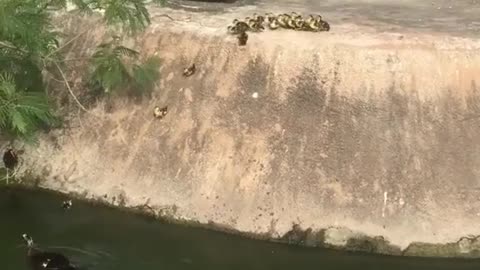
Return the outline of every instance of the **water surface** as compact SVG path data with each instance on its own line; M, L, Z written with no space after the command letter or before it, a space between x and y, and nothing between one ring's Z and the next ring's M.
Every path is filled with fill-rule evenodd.
M89 269L104 270L182 270L192 269L213 270L254 270L329 269L347 270L352 269L372 269L393 270L397 269L420 270L447 269L457 270L468 269L480 269L480 260L455 260L378 256L301 247L258 241L206 230L166 224L113 209L75 201L71 210L65 211L60 207L64 197L51 192L0 188L0 270L20 270L27 269L25 265L25 248L21 239L21 233L29 233L40 246L61 252L71 257L76 263Z

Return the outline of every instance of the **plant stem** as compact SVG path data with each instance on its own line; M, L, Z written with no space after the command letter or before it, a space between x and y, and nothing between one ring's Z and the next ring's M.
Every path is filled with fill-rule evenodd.
M65 84L66 84L68 90L70 94L73 98L77 104L83 111L88 112L88 111L80 102L73 92L63 71L60 67L57 62L53 62L59 71Z

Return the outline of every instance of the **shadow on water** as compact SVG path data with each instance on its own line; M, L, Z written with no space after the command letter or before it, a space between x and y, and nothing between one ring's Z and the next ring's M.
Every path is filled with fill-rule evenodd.
M480 269L480 261L476 260L412 258L368 255L285 245L253 240L211 231L180 226L164 224L106 207L102 207L83 202L76 202L68 212L61 208L62 196L48 191L37 191L14 188L0 188L0 256L2 264L0 270L25 270L25 248L22 244L21 233L28 232L41 247L61 252L71 258L73 262L88 269L105 270L151 270L168 269L172 270L189 269L240 269L244 270L251 269L340 269L417 269L421 270L438 269Z

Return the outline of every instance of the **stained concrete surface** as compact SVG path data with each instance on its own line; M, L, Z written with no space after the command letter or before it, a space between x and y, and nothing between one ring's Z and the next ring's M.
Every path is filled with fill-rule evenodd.
M393 32L380 25L365 26L355 21L333 23L333 31L326 33L280 31L251 34L247 47L238 47L235 38L225 34L225 26L234 18L248 15L262 8L246 6L214 14L164 8L151 8L154 22L144 35L134 40L125 39L125 44L134 46L145 55L157 55L162 59L161 78L152 98L139 103L119 99L107 110L103 101L92 107L89 114L80 114L74 109L66 129L54 131L42 138L38 147L25 147L21 174L39 178L39 185L65 192L72 192L123 206L149 205L159 214L182 220L217 224L233 230L275 238L285 236L298 242L394 254L446 256L477 256L480 210L479 196L480 158L480 99L478 86L480 65L479 41L466 31L462 36L447 35L442 31L420 31L406 27ZM91 19L74 19L61 24L74 34L91 28L86 36L73 44L68 55L73 58L103 39L104 29ZM84 90L78 74L87 67L79 65L70 74L76 93L82 97ZM169 105L169 113L165 119L157 121L150 116L155 105ZM187 79L181 76L182 69L192 62L196 62L198 73ZM161 16L166 11L175 21Z

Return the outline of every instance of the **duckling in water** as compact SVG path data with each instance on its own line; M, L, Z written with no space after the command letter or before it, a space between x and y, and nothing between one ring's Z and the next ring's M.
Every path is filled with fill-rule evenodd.
M237 37L239 46L245 46L247 42L248 38L248 34L245 32L240 33Z
M192 65L184 69L183 74L186 77L188 77L194 74L196 70L196 68L195 64L192 64Z
M77 268L71 264L68 258L61 254L52 252L46 252L42 251L35 247L34 246L33 238L26 234L22 234L22 238L26 241L28 250L27 255L29 266L32 270L40 270L44 269L51 270L74 270Z
M67 200L62 203L62 208L66 210L68 210L72 207L73 203L72 205L72 200Z
M4 164L7 169L12 170L18 165L18 158L16 152L11 148L10 148L4 153L3 158L3 160Z
M168 111L168 106L166 106L162 108L161 108L157 106L154 109L154 110L153 114L155 118L161 119L166 116L166 115Z

